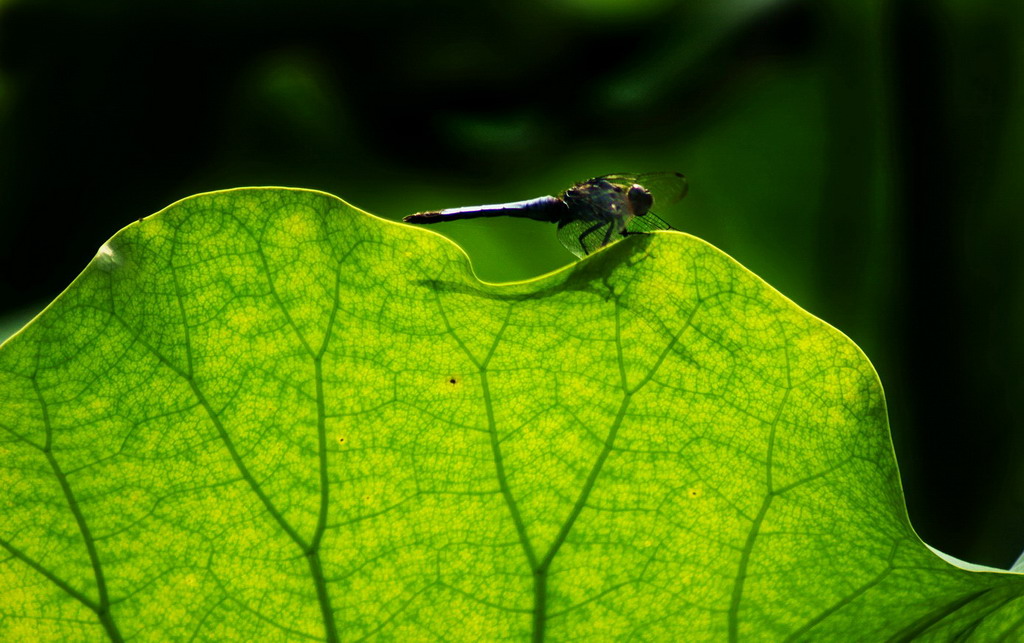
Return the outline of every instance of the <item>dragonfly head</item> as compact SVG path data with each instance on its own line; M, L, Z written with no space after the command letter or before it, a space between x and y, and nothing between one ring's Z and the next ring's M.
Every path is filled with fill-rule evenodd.
M651 208L654 200L650 192L645 188L638 184L633 184L629 189L627 195L632 211L635 216L641 216L646 215Z

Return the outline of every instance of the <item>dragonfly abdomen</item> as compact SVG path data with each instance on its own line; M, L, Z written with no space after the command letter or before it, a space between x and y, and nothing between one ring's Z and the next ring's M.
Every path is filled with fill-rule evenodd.
M550 196L545 196L527 200L497 204L452 208L436 211L418 213L406 216L402 221L414 223L431 223L472 218L506 216L525 218L548 222L555 222L563 219L567 211L565 203L556 197Z

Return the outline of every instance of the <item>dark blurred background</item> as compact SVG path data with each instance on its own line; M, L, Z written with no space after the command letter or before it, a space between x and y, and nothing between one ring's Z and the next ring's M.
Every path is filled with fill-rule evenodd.
M725 250L796 302L849 335L870 356L884 384L912 522L927 543L972 562L1009 567L1024 545L1024 238L1024 4L987 0L708 0L554 0L331 3L238 1L0 0L0 335L6 336L58 294L117 229L192 193L235 186L275 184L323 189L392 220L417 210L527 198L559 191L575 180L615 171L681 170L690 177L691 195L663 217ZM531 221L493 220L435 228L467 248L479 277L490 281L523 280L571 262L550 227Z

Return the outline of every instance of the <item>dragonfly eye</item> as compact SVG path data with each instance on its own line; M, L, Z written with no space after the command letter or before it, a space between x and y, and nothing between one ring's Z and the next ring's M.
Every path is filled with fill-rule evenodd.
M639 216L643 216L649 211L653 204L654 198L647 189L637 183L630 187L627 197L631 203L634 215Z

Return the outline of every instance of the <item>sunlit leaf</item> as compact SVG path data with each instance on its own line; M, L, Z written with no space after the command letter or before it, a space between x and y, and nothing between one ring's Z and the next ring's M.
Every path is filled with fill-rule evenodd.
M0 351L0 640L238 640L387 638L397 640L801 639L832 640L1020 636L1024 585L1019 574L974 572L947 563L918 540L907 519L878 379L864 355L842 334L806 313L720 251L677 231L629 237L568 269L532 281L503 286L480 283L460 249L431 231L384 222L321 192L247 188L191 197L118 233L63 295Z

